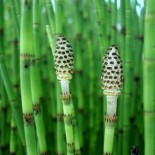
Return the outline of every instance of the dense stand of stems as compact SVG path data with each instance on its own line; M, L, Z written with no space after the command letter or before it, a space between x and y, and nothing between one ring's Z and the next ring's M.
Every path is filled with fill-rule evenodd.
M81 154L98 155L104 152L115 155L137 154L135 147L142 154L147 154L151 155L155 153L154 144L154 122L155 118L154 99L154 78L155 74L154 45L155 36L153 26L155 26L154 15L155 9L152 0L143 1L135 0L106 0L102 1L96 0L75 0L71 1L65 0L22 0L12 1L0 0L0 96L0 155L17 154L61 154ZM122 93L117 102L118 107L117 120L116 124L108 121L109 117L105 116L106 109L109 104L106 104L106 97L103 98L100 79L101 71L101 58L110 44L118 46L124 67L125 83ZM71 93L71 98L67 101L61 98L63 82L57 81L54 69L54 63L52 54L55 55L56 39L60 34L64 35L70 42L73 47L75 63L73 78L69 85L68 94ZM116 132L113 131L116 126ZM23 146L25 146L26 152Z
M13 84L12 86L11 80L9 76L8 70L6 66L4 55L4 24L3 7L3 1L1 1L0 10L1 10L0 15L0 34L1 32L0 37L0 69L1 77L2 79L7 93L12 110L13 114L13 115L15 118L15 120L17 124L18 131L20 135L23 144L24 146L25 142L23 126L22 114L21 109L19 104L15 93L13 89Z

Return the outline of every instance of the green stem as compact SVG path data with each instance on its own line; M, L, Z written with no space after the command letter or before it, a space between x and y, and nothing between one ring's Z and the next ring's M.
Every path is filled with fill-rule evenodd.
M111 19L111 42L112 46L114 44L116 44L116 26L117 12L117 0L114 1L113 3L111 0L111 16L112 14Z
M72 100L71 101L71 106L73 110L73 116L72 121L73 127L74 137L75 151L75 155L81 155L81 149L80 136L81 136L79 131L80 131L78 127L78 124L76 116L75 111Z
M103 148L104 155L108 154L111 155L113 151L114 135L115 129L116 117L117 119L116 115L117 103L117 97L119 96L107 96L107 109L105 119L105 124L104 139L104 150Z
M46 6L49 20L50 27L52 32L52 34L54 34L56 30L55 31L56 27L55 22L55 18L53 6L51 0L46 0Z
M126 24L126 28L125 45L125 62L124 66L125 66L124 72L125 78L126 79L124 85L124 97L123 114L123 154L128 154L128 153L130 149L130 113L129 108L131 104L132 93L133 79L133 57L132 59L133 53L133 37L132 20L133 18L132 13L132 9L131 2L127 0L125 2L125 6Z
M13 0L9 0L11 1L11 10L12 16L14 20L14 22L13 20L14 24L18 38L20 36L19 32L20 34L20 28L19 21L16 11L17 11L15 6L15 2Z
M30 71L30 67L31 63L30 63L32 51L33 51L32 41L32 1L28 1L24 0L22 2L21 22L20 41L20 74L21 90L22 108L23 112L24 124L25 133L26 143L27 155L36 155L38 154L37 147L35 131L34 125L33 114L32 100L31 91Z
M16 152L17 141L16 134L16 125L14 120L12 116L11 121L11 127L10 140L10 155L14 155Z
M60 81L61 84L62 96L63 107L64 117L65 131L66 135L67 155L74 155L74 142L73 127L72 120L73 122L73 109L74 111L71 101L69 89L69 81L65 80Z
M152 155L155 153L154 149L155 141L154 142L155 132L154 133L155 128L154 122L155 120L155 106L154 102L155 96L154 97L155 91L155 86L154 88L155 82L154 78L155 76L155 47L155 33L154 29L151 28L155 26L155 8L154 1L150 0L147 0L146 3L145 23L144 36L144 47L143 66L143 88L144 96L143 100L144 104L144 130L145 148L145 152L144 154L148 155Z
M62 102L60 98L60 86L58 82L57 81L56 88L56 92L57 108L57 133L56 131L57 135L56 133L57 139L57 154L63 154L64 152L64 143L63 139L64 135L64 130L63 115L63 109ZM54 56L55 46L55 40L53 34L52 36L52 32L54 33L56 32L54 32L50 29L49 25L46 25L46 30L50 46L52 53ZM51 20L53 19L52 17L50 18L51 15L49 15L50 11L48 11L48 15ZM47 9L49 9L48 7ZM53 104L55 104L54 102Z
M2 154L5 154L7 149L7 131L8 133L7 126L7 116L9 111L8 109L7 96L3 85L2 84L1 95L2 95L0 107L1 119L1 139L0 144L1 142L0 146L2 150Z
M54 54L55 49L55 45L54 38L53 39L52 35L49 25L46 25L46 29L49 42L51 50L52 50L52 54Z
M42 99L42 91L41 84L40 65L40 49L39 45L40 41L40 23L39 16L40 18L39 10L40 12L39 4L39 0L33 0L33 36L34 50L33 55L31 68L30 72L31 76L31 83L32 97L34 114L36 129L37 136L38 140L39 150L40 148L40 154L46 154L47 152L47 148L45 136L45 131L43 119Z
M63 154L64 152L64 143L63 139L64 135L64 129L63 114L63 109L62 102L60 98L60 92L61 92L59 83L57 81L57 86L56 90L57 96L57 154Z
M112 14L111 1L112 0L108 0L106 3L106 14L107 18L106 25L106 35L108 36L106 36L108 41L108 45L111 41L111 28Z
M115 24L120 24L120 30L119 28L118 30L116 26L117 33L116 32L117 38L116 36L118 46L120 50L120 54L122 58L124 64L124 62L125 56L124 58L125 52L124 53L125 49L125 12L124 14L125 10L125 1L123 0L120 4L120 8L117 12L117 23ZM119 117L117 125L118 123L118 154L122 154L122 148L123 150L122 145L123 145L122 143L123 139L122 141L123 135L123 113L124 97L124 91L123 91L121 96L120 97L118 107L118 115Z
M108 41L106 35L107 29L106 24L107 20L106 22L106 16L105 11L106 13L105 8L106 10L105 6L105 2L101 1L103 2L97 0L93 0L95 11L96 15L96 19L98 26L98 31L100 42L100 52L102 53L108 46ZM107 19L108 21L108 18Z
M56 16L55 14L56 18L56 34L61 34L63 31L63 27L62 24L63 26L62 22L63 20L62 19L63 15L62 17L62 12L63 8L64 0L57 0L55 1L56 3Z

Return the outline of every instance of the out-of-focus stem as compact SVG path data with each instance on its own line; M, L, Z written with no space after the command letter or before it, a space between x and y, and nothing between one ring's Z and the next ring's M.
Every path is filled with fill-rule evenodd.
M155 82L154 78L155 76L155 31L151 28L155 27L155 8L154 1L152 0L147 0L146 2L145 17L144 24L145 22L144 31L144 46L143 65L143 92L144 112L144 146L144 154L149 155L154 155L155 151L154 147L155 143L154 139L155 135L155 123L154 125L155 117L155 108L154 104L155 96L155 86L154 88Z
M4 19L3 14L3 0L1 0L0 2L1 6L0 4L0 11L1 9L0 14L0 69L1 77L3 81L11 106L13 114L14 117L17 125L18 131L22 141L23 145L25 144L24 130L23 127L22 112L20 106L19 106L17 98L15 93L13 89L13 86L11 82L10 76L8 72L8 70L6 66L4 55L4 50L3 41L4 37L3 39L4 34L3 19Z
M17 141L16 134L17 134L16 130L16 126L13 116L11 119L11 127L10 140L10 155L14 155L16 152L17 145Z

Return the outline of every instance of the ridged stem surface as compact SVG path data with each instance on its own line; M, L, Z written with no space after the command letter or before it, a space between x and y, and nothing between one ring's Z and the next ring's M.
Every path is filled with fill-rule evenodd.
M50 27L52 29L50 29L53 35L54 33L55 35L56 27L55 20L55 16L53 6L51 1L50 0L46 0L46 7L48 15Z
M133 53L133 37L132 20L133 18L132 13L132 5L130 1L126 0L125 2L125 6L126 24L126 28L125 45L125 65L124 63L125 69L124 68L125 75L125 80L126 78L124 85L124 97L123 114L123 154L128 154L128 153L130 149L130 115L130 111L128 110L131 104L130 98L131 99L133 94L132 94L133 76L133 57L132 59Z
M57 130L56 128L57 132L56 131L57 142L56 140L57 147L56 152L57 150L57 154L63 154L64 152L64 143L63 139L64 133L64 128L63 115L63 111L62 102L60 96L60 94L61 90L60 85L57 81L56 88L56 94L57 108L56 106L57 112L56 111L57 115ZM46 25L46 29L49 42L51 50L52 50L52 54L54 55L55 47L55 40L53 36L52 37L52 32L49 25ZM50 18L50 15L49 16Z
M116 25L117 34L116 32L117 35L116 40L117 38L117 43L120 50L120 54L122 58L123 62L124 65L124 61L125 57L124 58L125 52L125 12L124 14L125 10L125 1L123 0L121 0L120 7L120 8L117 13L117 23L121 24L120 25L120 30L119 27ZM123 102L124 98L124 91L123 89L122 95L120 97L118 107L118 115L119 117L117 125L118 131L118 147L117 151L118 149L118 154L122 154L122 148L123 142L122 144L123 139L122 141L123 135L123 110L124 100Z
M73 127L72 120L73 122L73 107L70 101L70 94L71 96L69 89L69 81L67 80L61 80L60 83L61 83L62 99L63 105L64 119L65 129L66 139L67 151L67 155L74 155L74 142Z
M155 117L155 108L154 104L155 94L155 86L154 88L155 82L154 78L155 76L155 33L154 29L151 28L154 27L155 27L155 8L154 1L150 0L147 0L146 3L145 21L144 36L144 47L143 66L143 87L144 99L143 97L144 105L144 129L145 149L145 154L148 155L154 155L155 151L154 149L155 141L155 127L154 123Z
M31 62L32 60L31 71L30 69L31 77L31 83L32 95L33 107L35 122L36 130L38 141L39 148L40 150L40 154L46 154L47 152L47 147L45 133L45 126L43 120L43 110L42 105L43 107L42 92L41 82L40 67L41 66L40 63L40 42L40 21L39 19L40 15L39 0L33 0L33 39L34 49L32 53L33 56Z
M32 41L33 43L32 26L32 1L27 1L23 0L22 3L21 21L20 38L20 80L21 94L22 106L24 123L25 137L26 141L26 145L27 155L36 155L38 154L36 138L34 122L33 111L32 101L31 88L30 74L31 56L33 50Z
M106 47L107 49L108 43L106 36L107 28L106 23L108 19L106 17L106 12L109 12L107 11L106 11L105 2L103 1L93 0L94 7L96 16L96 21L98 25L98 33L100 41L100 52L105 51ZM104 30L103 28L104 26Z
M64 154L64 143L63 139L64 135L64 129L63 114L63 109L62 102L60 97L61 89L59 83L57 82L56 92L57 98L57 154Z
M107 155L111 155L113 151L114 136L115 128L115 124L117 116L116 117L117 101L117 97L119 96L107 96L107 109L105 119L105 124L104 139L104 155L109 154Z
M117 0L116 0L112 2L111 0L111 15L112 13L111 17L112 15L111 20L111 42L110 40L111 44L115 44L116 42L116 37L117 27L116 29L117 23L116 25L117 17Z

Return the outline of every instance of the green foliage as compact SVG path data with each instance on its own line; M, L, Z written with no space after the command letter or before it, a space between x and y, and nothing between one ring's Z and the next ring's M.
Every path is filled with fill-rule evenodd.
M54 56L56 45L56 39L59 34L65 36L72 46L74 53L74 73L69 86L71 95L70 106L73 119L72 124L73 138L75 149L71 154L94 155L98 155L103 154L103 146L113 151L113 155L123 155L130 154L130 147L134 145L139 150L140 154L155 155L154 143L155 133L155 112L154 104L155 84L155 59L155 29L155 6L153 0L148 0L142 5L143 1L133 0L65 0L19 0L15 1L11 0L0 0L0 104L0 155L7 155L13 153L18 155L25 154L33 155L38 154L67 154L66 141L68 136L72 136L65 128L66 126L66 116L67 110L63 108L62 91L59 82L56 78L54 66ZM111 45L116 45L120 53L122 59L124 74L124 86L121 94L118 99L117 108L117 121L115 128L111 128L111 132L105 129L106 109L107 107L106 100L103 96L101 78L102 62L102 58L107 49ZM107 144L107 141L114 144L114 148Z

